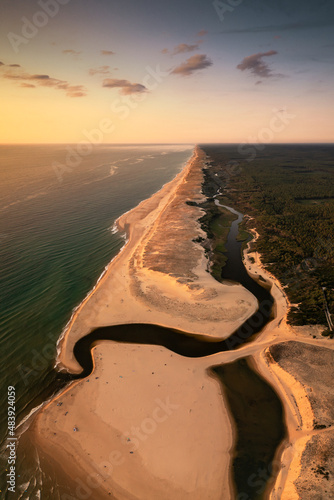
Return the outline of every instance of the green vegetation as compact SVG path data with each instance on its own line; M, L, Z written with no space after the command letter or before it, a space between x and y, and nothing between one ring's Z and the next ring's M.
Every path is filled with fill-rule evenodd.
M225 187L225 193L234 207L253 218L247 224L256 228L260 235L255 248L261 253L263 263L282 283L293 306L289 315L289 322L296 325L311 324L327 324L324 309L325 302L322 287L326 287L326 299L330 313L334 314L334 252L333 245L334 219L334 146L303 146L293 145L279 146L267 145L252 162L237 154L237 146L203 146L211 161L211 191L215 185Z
M207 239L199 238L196 241L202 244L209 258L211 267L210 272L216 280L221 281L222 268L223 268L226 262L227 258L225 253L226 251L225 245L231 224L237 217L229 211L216 205L213 198L209 198L207 201L198 205L200 207L206 212L199 220L202 228L207 234ZM188 204L193 204L193 202L188 202Z
M242 242L242 251L245 247L246 248L248 242L252 240L253 238L252 234L249 231L247 226L247 222L248 221L244 220L239 224L239 230L237 238L237 242L238 241Z
M226 209L219 207L217 207L220 212L221 213L210 220L210 229L213 236L211 242L212 255L211 258L211 273L219 282L221 280L222 269L227 261L225 243L226 243L231 224L237 217Z

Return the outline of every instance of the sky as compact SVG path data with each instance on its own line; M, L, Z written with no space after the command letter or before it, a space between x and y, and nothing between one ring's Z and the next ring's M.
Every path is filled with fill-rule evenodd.
M0 143L210 143L302 143L333 142L334 120L334 2L330 0L166 0L2 0L0 27Z

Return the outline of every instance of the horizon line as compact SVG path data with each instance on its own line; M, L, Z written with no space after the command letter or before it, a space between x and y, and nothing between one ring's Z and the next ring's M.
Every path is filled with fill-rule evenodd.
M92 144L93 147L102 146L147 146L151 145L153 146L160 145L164 146L173 145L181 145L179 146L187 145L191 146L210 145L247 145L251 146L257 143L237 141L239 142L186 142L140 142L136 142L104 143L94 144L88 141L85 144ZM76 142L10 142L6 143L0 143L0 146L40 146L57 145L76 146L80 143ZM278 142L260 143L266 146L277 145L334 145L334 141L332 142L319 142L321 141L313 142L294 142ZM83 144L81 141L80 144Z

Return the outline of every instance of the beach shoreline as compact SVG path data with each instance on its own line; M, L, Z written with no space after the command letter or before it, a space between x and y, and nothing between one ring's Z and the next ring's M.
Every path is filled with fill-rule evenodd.
M112 226L115 228L115 232L124 232L125 236L125 241L123 246L117 254L107 265L92 289L78 306L74 309L70 319L63 330L57 342L57 355L55 367L61 371L70 371L61 363L61 354L63 345L70 330L81 310L90 299L94 295L98 288L107 277L111 267L121 257L122 253L126 248L130 241L129 228L120 227L119 221L133 212L137 209L139 209L141 205L144 205L147 200L143 200L135 207L129 210L117 218ZM157 195L160 193L184 174L184 168L169 182L163 185L160 190L156 192L153 196ZM194 151L191 157L186 164L185 169L188 168L194 156Z
M244 256L247 272L256 279L261 274L271 287L276 306L276 316L253 341L234 351L226 351L202 358L184 358L158 346L127 345L101 341L93 349L94 368L89 377L76 382L46 405L37 415L35 429L36 441L46 450L51 439L58 451L53 458L59 463L67 463L67 456L75 456L85 474L96 473L96 464L105 462L106 468L114 468L109 452L109 435L117 452L128 436L131 444L135 438L127 429L140 426L157 411L157 401L169 401L172 395L179 394L179 399L171 404L182 408L181 412L170 413L169 427L160 434L158 422L154 420L158 431L145 433L138 448L122 454L124 462L115 468L115 473L103 479L102 489L117 492L117 498L126 500L138 493L138 498L152 499L162 487L167 499L171 497L182 500L188 498L201 499L209 478L211 488L206 499L232 498L231 467L231 452L235 438L231 416L218 386L205 371L214 364L230 362L245 356L251 356L261 374L280 394L285 411L289 409L286 395L281 389L272 369L261 357L269 346L299 336L285 324L289 305L278 280L266 271L258 255L254 264L246 250ZM257 300L239 285L217 283L206 271L207 263L203 250L193 239L203 235L198 220L202 212L199 207L186 205L187 199L202 201L201 187L205 155L197 148L184 170L158 192L118 219L117 224L120 231L126 231L128 239L122 250L112 261L102 279L76 311L59 345L58 366L72 373L80 373L81 368L73 357L73 347L77 339L98 327L129 323L151 323L214 338L226 338L257 310ZM290 466L295 456L286 453L288 446L282 445L276 456L282 469ZM195 447L191 438L198 428L211 430ZM180 444L193 459L189 468L184 459L175 460L175 456L182 456ZM156 456L156 450L163 450L167 442L173 447L163 459ZM175 245L181 250L174 261L169 258L175 251ZM160 368L171 364L168 376ZM274 485L269 498L278 498ZM140 385L131 379L136 372ZM189 370L196 378L186 378ZM210 405L210 415L202 411ZM138 449L140 458L132 460ZM293 396L292 390L288 388L288 394ZM164 234L170 235L167 243ZM103 477L100 467L98 474Z
M55 367L58 371L69 371L66 367L62 366L60 359L63 341L75 320L76 316L78 315L80 310L96 291L100 284L106 277L110 268L113 263L120 255L125 248L129 241L129 236L124 228L124 243L119 251L104 268L96 283L84 298L73 310L69 320L63 329L57 341L56 347L57 351ZM138 208L143 203L148 200L142 200L138 205L122 214L115 220L111 228L112 235L118 232L122 233L122 231L118 224L120 219ZM185 162L184 166L178 174L170 181L164 184L153 196L161 191L180 176L181 177L185 169L189 167L189 164L192 160L194 156L196 148L195 147L189 159Z
M203 153L197 148L184 170L150 198L142 202L136 207L120 217L117 222L119 230L127 233L127 242L110 264L107 271L88 297L83 301L74 314L58 345L57 366L73 373L80 373L81 369L73 357L73 346L77 340L97 327L128 323L150 323L217 338L226 338L242 324L257 309L257 302L253 295L240 285L230 285L217 283L212 276L207 273L207 261L202 247L192 241L197 237L204 235L197 221L202 212L200 208L186 205L187 194L201 202L204 198L201 193ZM188 253L182 261L180 254L174 258L174 247L184 245L184 254ZM166 243L162 235L169 231L170 246L164 254ZM171 225L175 226L175 234L171 234ZM193 179L188 178L193 171ZM157 264L157 252L160 260ZM224 298L224 307L220 306Z
M136 450L130 450L124 457L124 462L106 482L104 489L112 488L120 498L131 498L135 491L143 498L153 498L157 491L169 498L203 498L203 494L212 499L231 496L230 455L233 439L230 416L221 394L219 384L205 372L212 363L210 358L186 359L158 346L123 345L108 341L99 343L94 349L94 368L88 379L75 382L47 405L37 414L35 427L36 441L45 451L54 441L54 459L61 464L66 463L66 457L74 454L85 474L90 474L104 456L111 467L107 449L111 446L108 435L120 453L120 439L124 440L128 428L137 427L155 414L158 401L178 406L183 410L170 414L167 430L150 434L140 442L139 459L134 470L132 464ZM135 322L156 324L213 337L228 336L257 309L257 300L240 285L221 285L206 271L207 263L203 248L192 240L203 233L198 222L202 209L186 204L187 199L202 201L201 187L203 178L204 155L197 147L193 156L183 171L153 196L119 218L117 224L120 231L127 233L127 243L111 263L103 278L76 311L59 346L58 366L73 373L79 373L81 368L73 358L73 346L77 339L97 326ZM133 352L141 353L136 370L139 379L147 366L151 367L131 397L135 383L123 383L131 376L129 356ZM122 391L114 401L112 396L117 387L117 379L113 370L124 361L118 380L123 382ZM206 430L196 442L191 438L199 427ZM170 257L175 244L181 250L174 262ZM128 401L134 401L139 394L141 400L126 411ZM164 236L167 229L172 244L168 248ZM161 366L170 367L168 375L159 372ZM132 425L125 425L130 411ZM149 389L153 376L158 383ZM88 422L91 432L83 432ZM155 449L160 449L160 459L155 454ZM106 398L106 389L114 391ZM160 492L163 480L165 493ZM170 452L161 455L163 448ZM152 396L158 390L159 398ZM113 419L107 423L109 413ZM159 356L166 361L159 363ZM180 392L179 399L172 401ZM101 305L105 314L101 316ZM97 349L100 357L96 360Z

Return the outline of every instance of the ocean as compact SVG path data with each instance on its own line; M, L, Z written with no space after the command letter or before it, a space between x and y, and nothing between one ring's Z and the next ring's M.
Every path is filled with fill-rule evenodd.
M114 231L113 226L117 218L157 191L181 170L192 154L194 145L101 145L85 156L75 155L73 146L59 145L1 145L0 150L0 286L1 294L0 317L0 385L0 403L1 407L0 432L1 442L7 436L7 386L15 387L17 424L35 407L43 401L45 389L53 382L57 340L75 308L93 287L106 266L124 245L124 236Z

